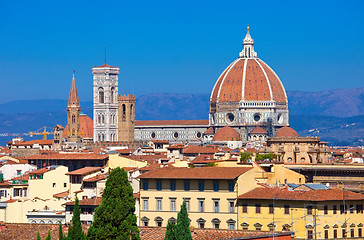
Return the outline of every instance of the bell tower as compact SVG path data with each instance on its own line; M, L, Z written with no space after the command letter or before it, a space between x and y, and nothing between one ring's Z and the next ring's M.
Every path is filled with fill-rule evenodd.
M121 141L134 142L135 116L135 107L136 97L135 95L125 94L126 95L122 95L118 96L118 102L119 106L118 113L118 140Z
M94 130L94 134L93 138L94 142L113 142L118 141L118 80L119 68L107 65L105 60L105 64L97 67L92 67L93 81L93 114Z
M68 132L67 134L68 142L81 142L80 131L80 113L81 109L77 90L75 80L74 74L73 72L73 77L71 87L67 108L67 118Z

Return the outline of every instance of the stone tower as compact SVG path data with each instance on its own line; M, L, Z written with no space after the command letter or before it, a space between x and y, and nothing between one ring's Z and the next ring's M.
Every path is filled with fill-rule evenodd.
M119 120L118 125L118 140L121 141L134 142L135 117L135 105L136 99L135 95L126 94L124 95L120 95L118 98L119 109L118 110L118 116Z
M94 137L93 135L94 142L113 142L118 141L118 80L119 68L107 65L105 61L104 65L92 68L93 78L93 111L94 133Z
M73 76L70 93L68 101L67 110L67 120L68 130L67 137L68 142L79 142L81 141L80 134L80 113L81 109L78 95L75 80L74 73Z

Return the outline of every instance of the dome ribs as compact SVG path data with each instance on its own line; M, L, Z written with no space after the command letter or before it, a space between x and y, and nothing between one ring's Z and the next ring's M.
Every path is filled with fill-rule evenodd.
M245 83L245 87L244 100L249 101L269 101L270 99L270 91L268 83L263 71L262 70L259 65L255 60L251 59L249 59L247 65Z
M259 59L260 60L258 60L261 65L266 73L270 81L270 83L272 90L273 96L273 100L277 102L287 102L287 100L284 88L280 80L277 76L273 71L266 63Z
M224 83L222 84L219 97L219 101L222 102L238 102L241 100L242 84L242 80L243 70L244 60L239 60L235 65L231 66L231 67L230 71L226 74Z
M218 93L221 85L226 74L230 68L237 60L236 60L228 66L219 77L214 87L210 98L210 102L216 102L218 97Z

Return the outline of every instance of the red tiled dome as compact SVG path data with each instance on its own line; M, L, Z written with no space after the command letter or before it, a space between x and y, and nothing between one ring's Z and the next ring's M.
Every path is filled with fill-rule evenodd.
M240 134L234 129L228 126L226 126L218 130L215 134L213 138L213 141L229 141L240 140Z
M290 127L285 126L276 131L276 137L299 137L299 135L295 130Z
M275 73L268 65L258 58L238 58L225 69L216 82L210 98L210 103L223 102L256 101L272 101L286 103L287 101L286 93L282 84L279 78Z
M89 117L86 115L82 114L80 117L80 128L81 138L93 138L93 120ZM67 138L68 129L68 125L66 125L65 129L64 127L63 137L66 138Z

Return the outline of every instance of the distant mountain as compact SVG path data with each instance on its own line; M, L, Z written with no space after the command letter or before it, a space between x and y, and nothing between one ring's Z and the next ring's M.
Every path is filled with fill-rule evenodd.
M319 92L302 92L296 91L288 92L290 115L290 124L295 129L303 136L319 136L323 140L336 145L364 145L363 141L364 135L364 88L356 89L342 89ZM23 101L16 101L0 104L0 133L25 133L36 130L44 126L52 127L58 124L65 126L66 122L66 112L67 100L25 100ZM188 94L157 93L139 96L138 95L136 105L136 120L150 120L197 119L208 119L209 101L209 94ZM93 113L91 100L86 102L81 102L82 111L92 118ZM0 138L0 145L3 145L2 141Z

